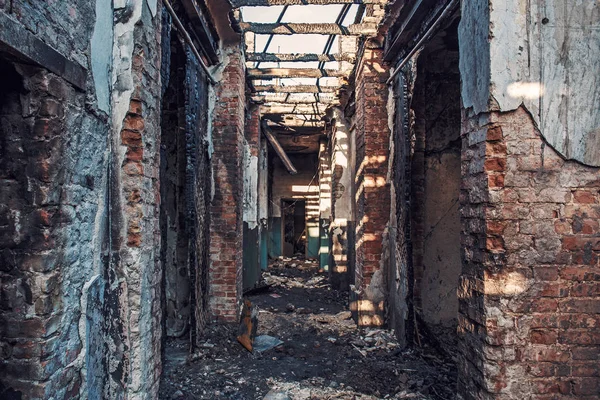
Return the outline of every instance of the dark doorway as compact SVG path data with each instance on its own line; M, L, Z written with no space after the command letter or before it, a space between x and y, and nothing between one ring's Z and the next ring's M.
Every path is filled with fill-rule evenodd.
M289 257L296 255L305 256L306 250L306 202L303 200L282 200L283 234L283 255Z
M161 193L160 226L162 239L161 258L165 277L164 282L166 335L172 337L179 337L186 333L189 327L190 313L190 273L188 265L188 239L186 233L186 195L185 191L186 175L185 99L185 73L186 58L184 48L176 37L172 37L170 48L170 64L168 84L163 97L161 136L160 185Z

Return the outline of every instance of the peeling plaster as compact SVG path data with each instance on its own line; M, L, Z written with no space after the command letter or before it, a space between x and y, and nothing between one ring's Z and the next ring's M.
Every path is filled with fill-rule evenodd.
M396 101L393 84L388 88L387 106L386 104L387 115L387 119L388 127L390 132L395 132L396 106ZM391 184L393 181L393 170L394 166L395 146L395 138L393 134L389 134L389 159L387 165L388 167L386 175L386 183ZM390 74L394 73L390 70Z
M114 31L115 42L113 48L113 56L115 63L113 68L112 81L113 91L112 95L113 103L113 109L112 116L114 132L121 132L123 121L129 109L131 97L133 90L132 58L135 44L134 41L134 31L136 23L141 20L143 0L115 0L115 10L120 9L127 10L127 12L123 11L123 15L131 11L131 15L126 20L120 21L115 24Z
M258 157L250 154L250 147L245 141L244 146L244 190L243 213L243 221L247 223L250 230L252 230L256 228L258 224Z
M462 79L461 84L461 93L463 105L466 109L472 108L474 115L488 111L488 106L490 94L490 67L489 20L489 6L487 1L462 1L461 19L458 30L459 38L459 66Z
M151 12L153 18L154 16L155 18L157 11L157 0L146 0L148 6Z
M96 18L94 30L91 41L91 67L93 75L98 108L108 114L110 111L110 78L113 55L112 51L113 41L113 10L111 4L111 0L96 0Z
M600 5L597 1L575 0L493 0L489 2L462 2L462 16L459 28L460 52L460 68L462 79L462 100L465 108L471 108L474 114L496 110L506 112L515 110L522 105L530 112L538 129L547 142L566 159L572 159L591 166L600 166L600 88L597 84L600 80Z

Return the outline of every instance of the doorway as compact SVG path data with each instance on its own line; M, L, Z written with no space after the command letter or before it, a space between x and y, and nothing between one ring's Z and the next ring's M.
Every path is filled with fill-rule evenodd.
M283 237L282 244L282 254L287 257L298 256L306 256L306 241L307 237L306 226L306 204L305 200L282 200L282 223L283 227L282 232Z

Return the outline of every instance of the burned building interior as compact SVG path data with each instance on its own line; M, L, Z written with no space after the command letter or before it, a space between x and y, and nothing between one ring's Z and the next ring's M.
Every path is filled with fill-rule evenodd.
M482 399L591 400L600 396L600 2L581 0L0 0L0 399Z

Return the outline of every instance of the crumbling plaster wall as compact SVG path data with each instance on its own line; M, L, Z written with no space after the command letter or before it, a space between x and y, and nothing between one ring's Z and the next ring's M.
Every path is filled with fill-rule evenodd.
M1 124L3 171L1 193L3 235L1 255L2 277L1 337L2 357L0 361L0 397L15 395L30 398L47 398L52 395L71 397L85 393L94 374L90 359L91 332L86 320L102 306L87 301L103 267L101 255L105 231L107 180L107 162L106 151L109 126L106 122L106 114L98 112L93 101L93 82L88 72L87 98L82 88L76 88L64 79L40 67L21 64L15 59L17 74L11 78L19 88L14 98L3 90L3 104L12 110L4 108ZM33 34L38 40L59 50L59 56L90 71L89 48L93 27L94 4L89 2L72 2L69 7L20 1L0 2L0 12L23 30L20 39Z
M161 76L160 15L156 15L145 1L137 0L125 4L115 3L115 14L112 81L112 147L111 206L114 212L111 216L112 259L107 276L107 304L116 307L106 310L105 318L110 319L108 349L114 356L107 365L110 378L105 388L105 396L112 397L126 396L134 398L157 393L161 362L160 357L162 313L159 300L161 293L159 214L159 167Z
M463 113L462 185L461 198L463 269L459 290L459 399L489 398L508 399L526 398L587 399L597 398L600 388L598 365L600 294L598 290L598 199L600 170L591 166L598 165L598 109L597 85L588 86L597 74L597 2L522 2L492 1L489 5L463 1L460 40ZM477 80L477 71L490 77L490 86Z
M19 163L37 165L27 186L34 196L25 201L38 208L45 222L41 222L39 245L48 247L28 254L26 258L11 257L13 265L27 275L33 295L27 302L36 302L42 314L38 316L28 314L6 325L18 328L15 332L3 331L2 338L13 337L27 347L27 354L10 353L3 361L3 396L18 391L28 398L71 397L101 398L106 397L156 395L160 370L160 306L156 299L160 298L158 265L152 251L158 247L156 220L158 99L160 95L157 35L160 24L154 17L157 12L156 1L138 1L115 5L117 39L113 41L113 3L99 2L34 2L22 1L0 2L0 12L6 13L42 42L58 50L59 56L82 66L87 75L83 87L74 88L70 84L69 70L63 71L64 79L41 68L28 67L23 73L25 89L30 95L23 98L24 120L37 121L32 132L24 126L15 131L16 140L28 141L30 132L39 152L14 154ZM112 89L124 93L113 110ZM115 55L119 63L114 83L110 74ZM13 251L3 245L3 254L8 255ZM113 52L112 43L117 43L118 51ZM2 318L11 318L11 314L3 312Z
M331 179L331 224L329 230L331 241L331 268L330 273L332 286L341 290L348 290L350 283L354 282L354 277L350 277L350 258L353 252L349 252L349 248L356 245L350 240L353 236L348 232L355 229L355 222L353 212L353 172L351 162L350 124L341 109L335 108L332 113L336 124L332 127L331 148L331 165L330 169Z
M593 56L600 53L600 5L594 1L542 0L494 0L489 5L476 2L463 3L462 10L465 17L461 37L467 45L461 55L462 70L477 73L474 77L463 81L463 99L466 108L473 107L475 114L490 109L504 111L516 110L522 103L529 111L536 125L547 142L563 156L593 166L600 166L600 91L595 83L600 77L598 58Z
M244 226L244 234L243 243L244 251L243 274L244 290L254 287L259 282L260 276L261 234L262 227L259 222L259 184L260 178L259 173L264 172L259 170L260 146L261 139L260 132L260 108L256 105L251 105L247 113L245 127L244 160L243 170L244 178L243 218Z

